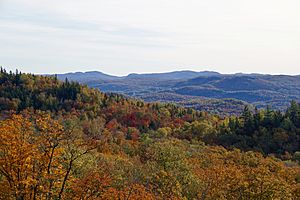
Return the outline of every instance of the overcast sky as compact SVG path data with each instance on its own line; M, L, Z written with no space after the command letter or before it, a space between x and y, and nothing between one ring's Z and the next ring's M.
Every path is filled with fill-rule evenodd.
M0 64L8 69L19 69L26 72L43 73L60 73L72 71L86 71L95 70L116 75L123 75L133 72L157 72L177 70L212 70L224 73L245 72L253 72L277 74L300 74L300 0L294 0L50 0L0 0Z

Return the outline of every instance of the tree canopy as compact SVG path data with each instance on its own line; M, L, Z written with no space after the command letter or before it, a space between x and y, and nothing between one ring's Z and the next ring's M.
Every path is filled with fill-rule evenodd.
M130 99L118 94L107 94L67 80L63 82L57 80L56 76L40 76L29 74L7 72L1 68L0 83L0 199L16 199L20 200L35 199L98 199L208 199L300 199L300 105L294 100L285 113L269 109L253 111L246 106L241 116L220 116L177 106L173 104L147 103L134 99Z

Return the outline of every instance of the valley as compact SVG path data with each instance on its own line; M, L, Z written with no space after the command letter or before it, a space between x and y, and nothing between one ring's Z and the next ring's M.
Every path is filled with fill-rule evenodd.
M172 102L176 104L201 110L205 110L217 114L240 114L244 106L248 105L252 107L263 108L270 106L270 108L284 111L289 105L290 101L295 100L300 101L300 76L276 75L250 74L221 74L216 72L206 71L201 72L187 71L180 71L165 73L143 74L130 74L124 77L112 76L99 72L83 72L60 74L57 75L58 79L63 80L68 79L73 81L77 81L81 83L108 93L117 93L144 100L148 102Z

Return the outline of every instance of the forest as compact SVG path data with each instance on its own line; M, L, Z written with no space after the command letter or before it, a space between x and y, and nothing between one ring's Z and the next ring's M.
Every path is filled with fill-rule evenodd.
M121 200L158 199L164 200L211 199L237 199L246 200L285 199L296 200L300 199L300 104L293 100L285 112L269 108L252 110L246 105L240 115L223 116L183 107L170 103L150 103L126 97L119 94L108 94L70 80L61 81L55 76L44 76L7 71L1 67L0 76L0 199L13 199L20 200L35 199L60 200L64 199L87 200L96 200L117 199Z

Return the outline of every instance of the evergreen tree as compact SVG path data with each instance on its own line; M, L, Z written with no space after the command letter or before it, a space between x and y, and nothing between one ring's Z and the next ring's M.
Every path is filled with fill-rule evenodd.
M273 124L273 111L269 108L271 107L267 106L267 109L266 109L263 121L264 128L265 127L269 129L271 129Z
M242 117L244 122L243 127L244 125L243 130L245 135L252 135L252 134L254 130L254 120L253 115L248 106L245 106L244 111L243 109Z
M300 128L300 108L299 104L295 101L292 101L291 104L290 108L287 111L287 116L289 117L296 127Z

